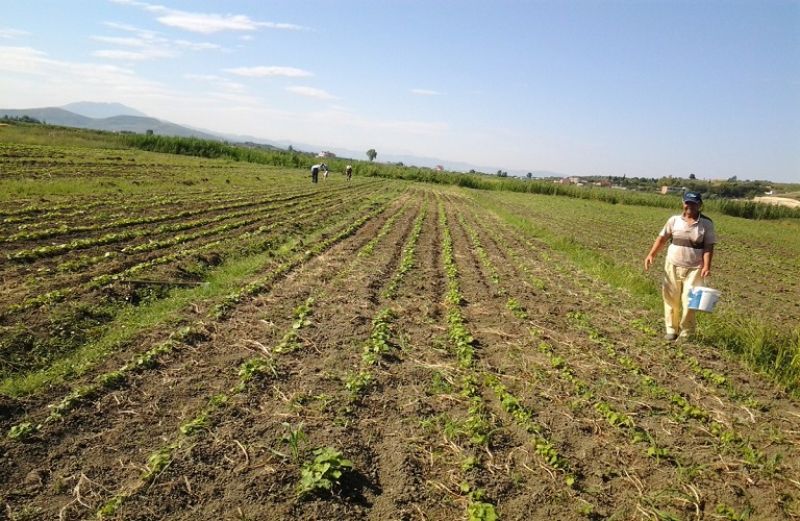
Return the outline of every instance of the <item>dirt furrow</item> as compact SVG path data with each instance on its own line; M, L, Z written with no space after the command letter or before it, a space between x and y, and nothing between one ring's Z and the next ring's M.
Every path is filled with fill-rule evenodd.
M259 349L258 344L249 344L242 336L246 327L259 344L276 342L277 331L285 326L286 305L291 309L292 300L280 299L282 306L275 309L277 315L264 315L256 301L239 312L235 318L223 324L215 324L210 342L198 345L198 351L178 365L168 367L163 371L143 375L133 388L106 397L97 403L97 410L71 415L64 427L64 437L57 445L48 447L40 458L32 458L28 453L24 458L35 471L37 461L48 461L49 475L42 487L49 492L48 485L81 473L107 489L113 489L129 475L136 460L143 460L139 454L150 450L162 440L174 434L178 426L200 407L204 399L226 389L236 368L243 359ZM369 239L382 220L376 219L355 236L345 241L328 253L308 263L301 273L315 272L320 281L327 279L325 273L337 266L344 266L354 251ZM58 501L37 498L31 505L35 508ZM87 446L85 439L96 440L97 445ZM299 287L308 288L308 279L295 275L305 281ZM87 429L95 416L99 424ZM74 456L77 450L84 457L83 462ZM230 338L239 338L237 342L230 342ZM292 285L293 281L286 281L284 285ZM65 505L68 498L61 495Z
M183 475L201 495L195 507L209 516L217 504L203 505L203 499L214 499L214 494L202 498L208 472L228 474L232 470L224 455L240 457L241 451L235 440L254 452L261 461L275 457L274 453L263 454L262 441L279 440L286 429L280 424L284 421L302 430L309 438L328 437L333 425L320 422L327 409L317 411L316 402L326 403L344 390L340 379L351 364L347 360L352 354L351 338L363 338L367 333L362 331L368 322L372 281L390 266L396 256L388 251L365 263L350 264L355 248L339 259L320 259L321 267L318 271L303 270L265 298L256 301L253 308L237 314L237 320L253 324L265 311L268 316L292 302L316 293L310 324L298 332L301 349L276 358L277 378L248 394L224 411L211 437L204 438L186 452L177 453L172 466L159 480L168 488L184 486ZM226 495L259 494L263 487L278 487L282 496L269 500L270 518L279 518L297 508L292 497L294 476L288 484L277 474L277 482L269 484L270 478L262 477L260 486L249 479L252 469L237 469L242 475L226 485ZM134 513L152 509L161 515L180 510L175 501L193 501L182 493L180 499L162 496L161 490L153 486L147 494L133 497L123 511L126 518L136 518ZM229 334L236 339L246 338L272 349L278 343L274 338L266 338L252 326L234 328ZM395 244L407 231L410 212L405 212L393 231L386 238L386 244ZM349 440L346 452L359 454L362 469L369 448L357 447L356 440ZM322 504L303 504L313 510L326 505ZM242 491L241 486L248 483L251 489ZM209 460L214 462L213 468L208 466Z
M618 366L616 360L605 361L601 355L598 360L585 355L594 351L603 354L597 345L588 345L580 338L569 339L569 327L577 330L574 321L566 320L559 335L564 346L572 347L573 341L578 343L570 352L570 360L585 359L574 366L584 371L583 380L596 382L598 373L609 380L605 385L608 398L615 400L624 397L620 404L624 408L627 403L636 404L637 415L643 415L642 425L652 432L657 433L662 443L671 448L671 452L677 455L692 454L692 458L701 463L709 461L711 468L718 467L720 471L729 471L729 466L742 466L740 462L728 455L728 466L721 467L715 464L720 447L714 447L715 436L708 432L708 425L715 427L712 423L698 425L679 416L677 423L673 418L677 411L670 411L670 404L650 394L642 394L637 383L638 373L631 375ZM523 276L510 268L515 263L510 259L504 258L501 252L494 250L493 256L506 279ZM711 502L715 495L709 493L716 489L726 489L723 485L715 484L713 479L704 483L699 478L696 482L705 489L704 500ZM749 496L756 503L762 503L760 510L763 514L772 510L766 506L770 501L762 502L756 499L765 493L756 487L750 487ZM483 233L484 244L492 245L492 238L498 238L497 229L491 234ZM716 495L717 504L736 501L736 497ZM527 298L518 291L514 291L514 295L523 302L529 302ZM738 475L741 479L753 480L747 477L750 472L739 470ZM676 414L694 414L693 410L684 409ZM656 378L664 376L664 382L671 382L668 376L655 373ZM617 347L624 351L628 346L621 344ZM792 452L791 444L783 449ZM511 285L515 290L520 289L520 285ZM738 485L747 488L747 484L743 482ZM608 386L616 381L622 384ZM561 285L566 285L568 281L562 280ZM773 456L766 454L767 461ZM487 222L484 217L481 222Z
M619 306L619 293L579 272L570 273L569 278L555 273L561 287L574 285L574 292L580 294L583 302L595 302L595 308L584 307L580 311L583 317L592 321L594 327L617 346L624 355L632 358L646 373L710 411L724 423L736 425L752 434L754 429L761 431L764 439L774 438L772 432L784 432L789 446L798 447L800 409L785 394L761 381L759 386L750 385L750 371L736 369L736 365L729 360L725 363L717 355L711 364L707 356L708 350L695 343L689 343L666 349L657 332L641 326L644 322L641 311L637 312L632 304ZM507 258L498 262L507 266L516 266L516 260ZM494 244L494 237L486 234L486 244ZM669 370L677 364L685 369L678 372ZM573 329L581 319L569 321ZM568 264L568 259L561 258L559 264ZM739 375L748 377L747 383L740 380ZM718 385L712 385L706 380L715 380ZM518 272L510 276L525 276Z

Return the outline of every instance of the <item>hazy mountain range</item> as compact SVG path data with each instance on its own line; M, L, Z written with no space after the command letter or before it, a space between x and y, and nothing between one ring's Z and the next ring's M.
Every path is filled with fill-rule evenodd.
M76 102L59 107L63 109L86 117L100 119L118 116L135 116L147 118L147 115L135 109L119 103L78 102Z
M49 124L63 126L116 132L125 131L140 133L144 133L148 130L153 130L154 134L220 140L220 136L203 132L179 125L145 116L131 115L139 111L117 104L94 104L86 102L72 104L74 110L68 110L62 107L54 107L23 109L0 109L0 117L4 116L15 117L28 116ZM126 114L119 114L102 117L92 117L84 114L98 114L103 115L112 111L116 106L124 107Z
M19 117L28 116L49 124L63 126L116 132L125 131L139 133L144 133L149 130L158 135L189 137L242 143L249 142L268 145L286 150L290 145L296 150L316 153L324 149L344 158L365 159L365 152L291 141L275 141L253 136L220 133L210 130L203 130L180 125L150 117L135 109L119 103L72 102L71 103L60 107L53 107L22 109L0 109L0 116ZM393 154L378 150L378 160L382 162L401 162L406 165L433 167L441 164L446 170L466 172L472 170L488 173L495 173L499 167L479 166L463 162L401 154ZM535 177L561 177L565 174L545 171L532 171ZM510 175L524 176L527 172L509 170Z

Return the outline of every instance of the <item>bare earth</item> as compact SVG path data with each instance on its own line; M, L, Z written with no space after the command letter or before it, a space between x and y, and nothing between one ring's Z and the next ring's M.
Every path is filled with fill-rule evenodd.
M800 201L794 199L782 197L768 196L763 196L761 197L755 197L754 200L755 202L771 204L785 206L792 208L796 208L800 207Z

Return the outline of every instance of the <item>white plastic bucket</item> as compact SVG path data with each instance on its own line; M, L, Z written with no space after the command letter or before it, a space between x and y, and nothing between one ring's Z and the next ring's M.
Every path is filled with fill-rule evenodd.
M691 287L687 296L689 297L688 308L699 311L708 312L712 312L721 295L720 291L707 287Z

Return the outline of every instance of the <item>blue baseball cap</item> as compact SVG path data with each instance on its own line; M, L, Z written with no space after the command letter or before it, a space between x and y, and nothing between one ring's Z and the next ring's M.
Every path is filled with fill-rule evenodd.
M688 191L683 194L683 201L686 202L694 203L698 204L702 204L702 199L700 193Z

